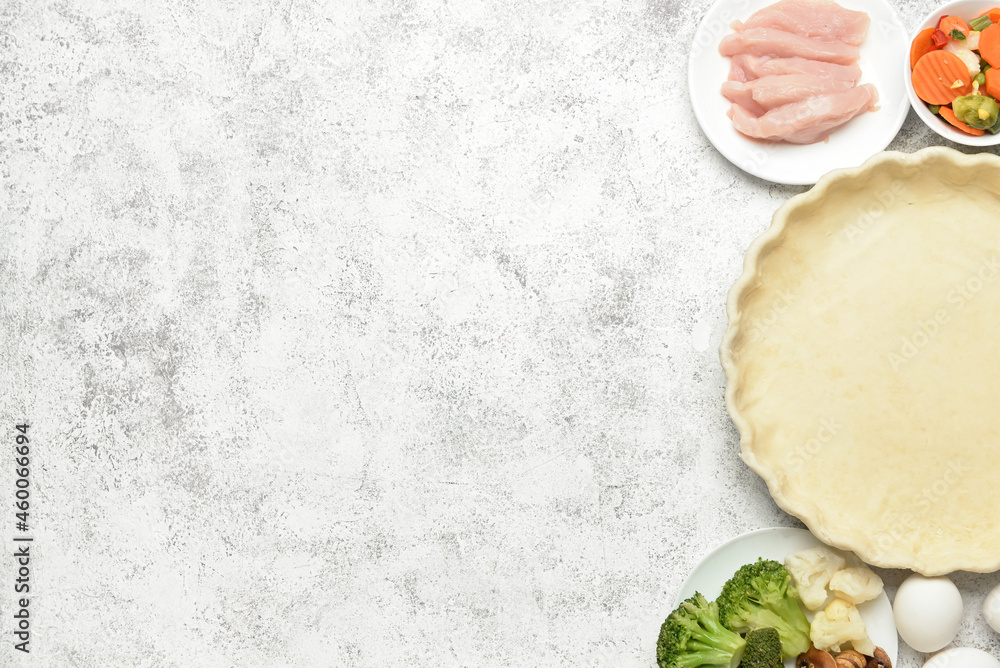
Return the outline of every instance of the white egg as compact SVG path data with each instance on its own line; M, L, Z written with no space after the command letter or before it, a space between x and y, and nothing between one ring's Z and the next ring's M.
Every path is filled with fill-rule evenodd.
M924 668L1000 668L1000 661L992 655L982 650L968 647L958 647L946 650L937 654L924 663Z
M963 617L963 603L959 590L949 578L942 576L929 578L915 573L902 582L897 591L893 604L894 617L899 635L911 648L924 653L934 652L948 645L957 635Z
M984 601L982 610L984 618L992 629L1000 634L1000 584L987 595Z

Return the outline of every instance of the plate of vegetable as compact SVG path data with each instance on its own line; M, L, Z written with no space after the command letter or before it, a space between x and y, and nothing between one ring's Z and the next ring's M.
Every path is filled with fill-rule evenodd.
M715 549L699 563L678 592L674 610L664 620L657 643L658 668L692 668L696 666L731 668L770 668L782 660L786 666L794 666L799 655L809 654L811 662L818 666L825 662L813 658L842 655L860 662L861 668L890 668L897 658L897 634L891 606L880 579L853 555L827 547L806 530L790 528L768 528L744 534Z
M1000 63L1000 6L992 6L979 1L965 0L944 5L928 15L910 41L909 55L904 72L907 91L911 104L921 119L940 136L960 144L975 146L1000 145Z

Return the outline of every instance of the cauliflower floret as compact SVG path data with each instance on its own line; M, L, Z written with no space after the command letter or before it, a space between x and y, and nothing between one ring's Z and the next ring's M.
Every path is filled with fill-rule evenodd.
M816 610L824 604L827 598L827 592L826 588L833 575L845 565L844 558L830 550L823 547L816 547L796 552L787 556L785 560L785 565L793 579L803 604L810 610Z
M875 652L876 646L867 634L867 631L862 638L856 638L851 640L851 645L853 649L867 656L873 656Z
M823 610L816 614L810 628L810 638L817 648L828 651L840 652L843 645L850 643L854 649L866 655L873 655L876 646L869 638L865 624L854 604L839 598L833 601Z
M883 591L883 582L879 576L866 566L856 566L842 569L835 573L829 583L829 588L833 595L856 605L876 598Z
M972 77L980 72L980 57L970 49L965 43L949 40L943 50L954 54L963 61Z

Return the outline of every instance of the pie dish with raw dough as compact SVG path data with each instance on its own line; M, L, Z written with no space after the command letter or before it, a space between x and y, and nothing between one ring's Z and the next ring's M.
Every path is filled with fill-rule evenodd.
M726 402L741 437L741 456L765 481L777 504L800 519L824 542L856 553L868 563L934 575L959 570L987 572L1000 568L1000 247L1000 158L990 154L968 155L937 146L911 154L881 152L858 169L832 171L807 193L792 198L775 213L771 226L747 251L743 273L727 297L729 324L720 352L727 380Z

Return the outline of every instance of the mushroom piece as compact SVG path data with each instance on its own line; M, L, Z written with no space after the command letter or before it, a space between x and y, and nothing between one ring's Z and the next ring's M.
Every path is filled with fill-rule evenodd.
M867 657L854 649L841 652L836 655L835 660L837 668L867 668Z
M832 655L828 652L819 649L812 645L808 651L798 655L796 662L796 668L838 668L837 663Z
M873 657L869 658L867 662L866 668L892 668L892 663L886 652L881 647L876 647Z

